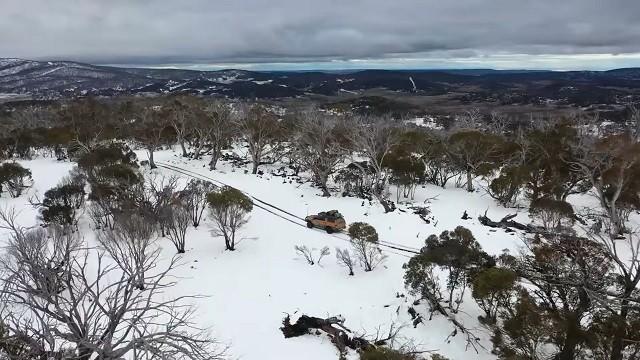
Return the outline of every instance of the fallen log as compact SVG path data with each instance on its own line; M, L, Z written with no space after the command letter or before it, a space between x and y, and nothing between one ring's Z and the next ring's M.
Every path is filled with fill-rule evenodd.
M477 218L482 225L494 228L501 228L508 232L515 232L514 229L526 232L526 233L537 234L547 238L559 238L575 240L576 239L585 239L585 238L577 236L573 233L569 232L555 231L551 231L543 227L530 224L523 224L513 220L518 214L510 214L504 217L499 221L494 221L489 218L486 211L485 211L484 215L481 215Z
M498 222L492 220L487 216L487 212L485 211L484 215L480 215L478 218L479 222L483 225L494 228L513 229L529 232L534 232L536 227L532 225L528 225L517 222L511 219L516 218L517 214L511 214L504 217Z
M361 336L354 335L351 330L344 326L344 318L337 316L326 318L321 318L304 315L300 316L295 323L291 323L291 319L288 313L283 320L281 330L285 338L297 337L313 333L319 335L322 331L328 336L339 351L341 360L346 359L348 352L348 348L359 352L368 350L376 347L385 345L397 335L399 328L393 327L390 328L388 336L383 338L376 338L370 341Z

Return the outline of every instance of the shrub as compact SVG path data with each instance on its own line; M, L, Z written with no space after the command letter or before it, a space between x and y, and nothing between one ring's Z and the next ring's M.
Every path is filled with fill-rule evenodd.
M248 220L247 215L253 210L253 202L239 190L226 186L217 192L212 192L207 195L207 200L210 210L210 214L217 228L214 234L224 236L226 249L231 251L235 250L235 237L237 232Z
M392 349L385 347L370 347L362 352L360 355L360 360L417 360L416 356L412 354L406 354L401 351Z
M378 246L378 235L374 227L366 223L360 222L355 222L350 225L348 229L348 235L350 236L352 246L357 257L360 261L366 271L371 271L385 259L385 258Z
M528 174L523 169L516 167L507 167L501 171L501 175L492 180L488 189L488 193L502 205L508 207L513 205L521 191L522 187L526 182Z
M575 216L572 206L568 202L549 198L541 198L533 201L530 206L530 214L532 218L539 220L546 229L558 229L564 226L569 227L573 225Z

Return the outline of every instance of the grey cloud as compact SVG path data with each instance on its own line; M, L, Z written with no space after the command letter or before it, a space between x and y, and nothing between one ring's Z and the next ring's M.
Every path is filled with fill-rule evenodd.
M310 1L304 0L145 0L3 0L0 15L0 57L55 58L104 63L129 63L304 62L411 56L465 57L480 54L597 54L601 53L626 54L640 52L640 2L633 0L545 0L527 1L501 0L340 0Z

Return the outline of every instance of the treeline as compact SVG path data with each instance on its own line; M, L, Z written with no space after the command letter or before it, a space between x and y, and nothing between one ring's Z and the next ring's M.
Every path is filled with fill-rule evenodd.
M412 196L417 185L432 184L444 187L453 184L473 192L478 184L503 206L514 206L525 200L534 205L536 213L571 213L568 196L593 191L600 204L598 227L605 227L613 234L623 233L629 214L640 207L640 146L638 142L640 115L632 107L628 130L614 133L599 132L597 119L563 118L537 119L527 123L511 123L497 113L487 117L473 111L458 117L454 126L446 131L407 125L404 121L389 116L333 115L315 108L289 110L258 104L218 101L189 96L173 96L157 98L135 98L122 101L88 99L42 108L30 107L13 113L11 118L4 121L4 135L0 142L0 155L6 159L31 157L36 152L48 153L60 159L75 158L109 141L121 141L147 150L149 167L156 167L154 153L165 146L178 145L182 156L197 159L207 157L210 169L215 169L225 150L239 144L246 147L247 159L230 159L239 162L251 162L251 173L258 173L263 164L282 163L296 175L306 171L325 196L332 196L331 183L338 185L342 194L377 199L389 212L394 209L389 185L395 185L395 202Z

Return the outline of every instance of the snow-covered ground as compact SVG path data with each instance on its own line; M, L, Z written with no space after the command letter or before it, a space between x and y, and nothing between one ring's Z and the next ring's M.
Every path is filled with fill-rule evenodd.
M249 222L241 232L242 239L234 252L224 251L224 240L211 235L211 221L205 221L198 229L190 228L187 239L187 252L183 256L184 265L176 273L183 278L175 289L176 294L199 294L208 296L198 302L198 325L209 327L216 338L230 346L231 358L246 360L287 359L326 360L337 359L337 351L327 338L312 336L285 339L279 329L285 314L306 314L319 317L341 315L346 319L345 325L356 332L374 334L378 328L386 329L392 324L405 325L400 335L414 341L421 350L434 350L452 359L495 359L490 353L489 334L482 330L475 319L481 313L469 296L463 304L460 319L483 336L486 349L477 354L473 350L465 351L465 340L461 335L445 341L453 328L443 317L436 316L413 329L407 310L414 300L404 288L402 266L411 254L383 248L388 257L382 266L367 273L358 268L352 278L335 262L335 247L349 248L345 234L333 236L298 225L255 207ZM381 206L357 199L340 197L324 198L309 183L299 184L270 174L270 169L265 167L263 176L253 175L223 162L219 170L209 171L205 161L186 160L173 151L163 151L154 155L158 164L172 165L204 175L238 188L258 198L300 216L331 209L339 209L348 222L363 221L375 225L381 240L417 249L423 245L426 237L461 225L470 229L487 253L498 254L504 249L517 250L521 243L518 235L490 229L479 224L477 217L487 211L490 217L498 219L516 210L503 208L481 190L471 194L461 189L427 186L418 188L414 202L423 206L426 199L435 219L428 225L404 205L400 206L401 211L385 214ZM0 198L1 207L14 206L21 209L20 220L23 225L36 224L36 211L28 203L28 198L37 192L41 194L55 185L72 168L74 164L43 158L20 162L32 170L35 184L29 193L17 199ZM320 265L310 266L294 252L295 244L318 249L328 245L332 252ZM175 250L167 239L159 239L166 260L175 254ZM85 238L92 242L89 220L85 218L81 223ZM527 223L528 215L523 209L516 219ZM181 175L165 168L153 170L159 173ZM466 209L472 220L462 220L461 216ZM140 159L145 160L147 156L140 152ZM418 306L424 313L425 305Z

